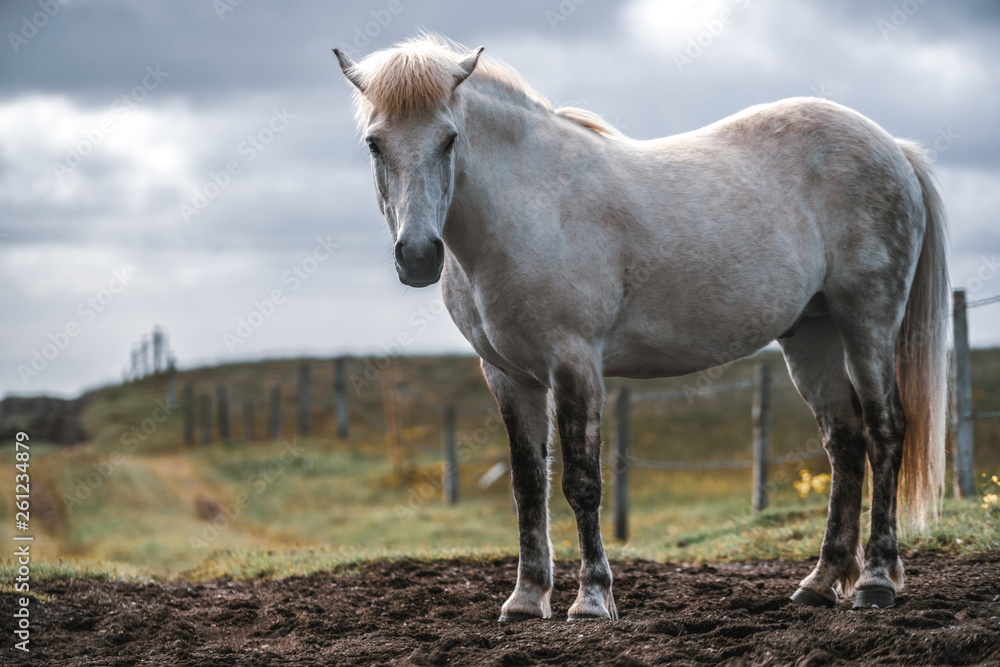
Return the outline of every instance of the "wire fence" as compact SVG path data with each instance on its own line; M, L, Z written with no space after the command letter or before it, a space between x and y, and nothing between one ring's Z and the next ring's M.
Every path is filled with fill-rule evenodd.
M991 304L1000 302L1000 295L993 296L974 301L969 302L965 302L964 306L966 310L988 305Z
M679 471L703 471L723 469L749 469L755 464L752 459L740 460L718 460L697 462L656 460L631 456L630 461L634 467L656 470ZM670 390L635 393L631 399L636 402L669 400L689 397L692 392L684 390ZM771 458L771 463L777 465L827 456L824 450L809 452L794 452ZM755 381L751 379L706 388L698 391L698 395L738 391L753 387ZM1000 302L1000 294L973 301L963 301L957 307L958 311L972 309ZM956 415L957 420L976 420L1000 417L1000 410L966 415ZM790 378L780 375L776 382L789 382Z
M706 471L728 469L751 469L754 465L754 459L738 460L676 461L650 459L629 455L629 466L643 469L671 471ZM666 401L684 398L688 399L694 394L703 397L708 395L734 392L754 388L755 379L749 379L692 390L675 390L640 392L632 393L630 397L632 402L647 402ZM772 464L781 464L825 456L825 451L803 452L793 452L771 459ZM791 381L787 376L779 376L776 381L782 383ZM613 396L608 402L614 402Z
M629 460L632 467L654 470L679 471L703 471L727 469L748 469L753 467L755 462L751 459L743 460L719 460L695 462L664 461L645 459L632 456ZM779 456L770 458L770 465L781 465L821 457L826 457L826 452L822 450L812 452L802 453L794 452Z
M769 467L827 456L814 439L796 451L770 456L770 394L774 385L791 382L785 374L772 379L768 368L764 379L759 364L755 378L692 388L633 392L626 385L607 396L607 405L615 407L612 455L602 460L602 467L613 471L616 486L627 485L627 469L634 468L658 471L754 470L754 508L761 509L767 505L765 485ZM632 404L648 405L748 391L753 390L753 457L744 459L688 461L668 460L631 455L630 428ZM348 401L347 359L334 359L334 401L338 438L348 440L350 418L356 418L372 431L384 433L395 468L402 465L402 446L426 454L440 454L445 462L456 462L454 449L459 441L456 417L487 416L501 428L497 405L457 404L397 382L391 361L383 373L371 381L382 388L382 414L377 414L377 404ZM954 364L955 384L953 414L956 493L960 498L972 496L972 421L1000 417L1000 410L975 413L971 411L970 360L966 311L1000 302L1000 295L967 302L963 291L956 291L953 312L955 339ZM212 409L213 391L198 395L198 440L204 445L212 441L214 425L223 440L231 439L227 388L219 386L215 392L216 406ZM297 433L309 435L312 402L310 361L300 367L297 398ZM266 434L277 441L282 437L282 387L270 387ZM195 444L195 399L193 388L189 382L184 389L184 441ZM444 486L451 490L449 503L456 500L458 464L444 466ZM400 401L416 409L421 425L401 428ZM505 463L505 456L465 457L462 463ZM169 404L177 404L175 370L168 369ZM244 440L254 440L254 415L244 414ZM426 437L440 429L443 446ZM243 400L243 411L253 410L254 401ZM495 465L489 474L493 480L498 479ZM628 531L623 527L615 531L624 537Z

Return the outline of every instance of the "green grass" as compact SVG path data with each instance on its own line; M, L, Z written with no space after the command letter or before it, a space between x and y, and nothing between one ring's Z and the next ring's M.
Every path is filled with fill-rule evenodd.
M93 440L75 448L33 445L31 458L33 546L32 578L189 579L278 577L350 569L366 561L409 557L432 560L462 556L487 559L516 554L517 527L506 476L484 491L475 482L493 463L506 459L506 438L480 409L493 404L472 358L424 358L396 359L397 380L408 390L434 402L460 405L459 441L469 455L460 467L460 504L446 507L440 499L440 412L400 395L400 420L405 439L406 469L393 472L386 453L381 389L375 383L352 395L353 427L349 442L333 439L333 408L325 388L333 384L329 364L316 363L313 378L315 436L294 440L293 390L287 391L286 437L293 451L271 442L214 444L208 447L184 447L178 413L159 424L139 443L126 435L151 415L166 387L161 377L93 391L85 418ZM674 472L632 469L630 541L622 545L607 539L610 558L646 558L683 562L816 557L823 533L826 495L813 492L802 499L792 485L802 467L814 473L829 471L824 457L773 468L771 509L759 515L750 511L750 471ZM744 459L750 457L749 391L670 401L635 403L633 454L642 458L678 460ZM947 500L942 518L921 535L903 535L901 549L961 553L1000 550L1000 516L976 503ZM261 396L274 381L294 387L298 361L271 361L203 369L182 374L201 394L224 382L229 388L238 438L242 400ZM774 453L807 450L817 434L812 418L788 381L775 386ZM557 452L551 505L552 541L558 560L578 559L574 517L560 490ZM995 409L1000 403L1000 350L976 351L973 365L976 411ZM1000 420L980 420L976 425L978 471L1000 473ZM718 385L751 377L752 361L732 364L711 380ZM681 389L698 378L627 383L637 391ZM15 564L7 554L0 559L1 587L11 587ZM12 479L13 460L0 461L0 475ZM3 516L13 516L12 498L0 497ZM11 544L12 525L0 523L0 538ZM775 355L766 355L780 378L784 371ZM606 537L612 535L608 512L603 523ZM353 370L359 373L365 362L354 359ZM611 379L610 392L623 383ZM611 418L604 423L606 441Z
M81 562L73 560L57 559L32 562L30 577L31 581L62 580L115 581L142 583L154 581L154 577L148 572L136 567L114 562ZM9 560L1 560L0 565L0 592L14 592L13 581L17 575L16 566ZM38 595L28 590L27 595Z

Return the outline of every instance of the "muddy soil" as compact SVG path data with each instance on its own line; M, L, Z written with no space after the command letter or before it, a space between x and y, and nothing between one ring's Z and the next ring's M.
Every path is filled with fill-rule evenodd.
M353 573L259 582L170 583L143 585L93 581L51 582L36 586L50 601L31 605L31 653L12 650L13 595L0 595L4 664L47 665L506 665L849 665L1000 665L1000 553L967 557L911 553L906 559L908 586L892 610L853 610L846 600L833 609L804 608L787 599L811 562L762 562L709 566L690 566L644 562L615 563L612 567L620 621L565 622L565 614L575 595L575 564L557 563L552 619L500 624L497 619L502 602L512 590L516 576L516 561L373 564Z

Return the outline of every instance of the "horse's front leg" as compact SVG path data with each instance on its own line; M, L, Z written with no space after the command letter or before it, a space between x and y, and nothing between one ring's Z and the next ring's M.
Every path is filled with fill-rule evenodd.
M600 527L600 512L602 485L600 460L601 450L600 422L603 399L603 382L598 364L589 361L566 362L554 372L554 388L558 426L563 456L563 468L562 489L576 516L581 552L580 587L577 598L569 610L569 620L596 618L618 618L612 592L612 574L604 551Z
M553 570L548 521L549 471L547 446L550 419L547 403L547 389L541 385L528 386L515 382L484 361L483 366L484 374L497 402L509 436L512 482L519 524L519 558L517 583L514 592L502 607L500 621L510 621L531 618L551 618L550 598L553 582Z

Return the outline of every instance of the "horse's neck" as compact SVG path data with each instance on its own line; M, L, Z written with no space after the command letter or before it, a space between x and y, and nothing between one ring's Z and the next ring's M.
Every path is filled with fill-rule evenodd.
M444 241L467 273L474 273L481 267L483 258L495 258L498 253L507 254L536 226L545 223L537 214L542 197L548 197L554 206L557 192L545 176L557 171L558 151L552 133L558 131L557 120L550 111L517 102L497 99L498 91L476 91L465 97L462 111L465 139L456 175L455 190L445 229Z

